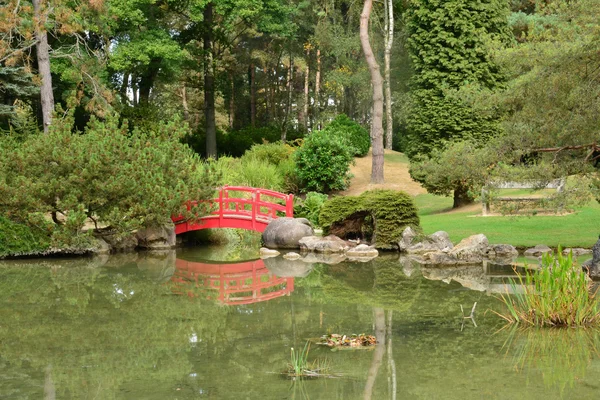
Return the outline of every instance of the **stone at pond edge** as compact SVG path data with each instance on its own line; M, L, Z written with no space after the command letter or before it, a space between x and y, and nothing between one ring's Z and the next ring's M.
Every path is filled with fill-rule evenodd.
M588 272L591 277L594 278L600 277L600 237L599 239L592 248L592 252L593 256L592 259L588 260L583 263L582 267L584 271Z
M138 245L138 241L137 237L133 234L127 234L123 236L115 234L109 233L105 233L98 236L105 241L110 246L113 251L130 251L135 249Z
M330 265L339 264L347 259L346 255L342 253L316 253L312 252L305 255L302 261L308 263L321 263Z
M486 236L482 234L477 234L464 239L453 248L450 250L429 252L423 255L423 260L429 264L443 264L447 265L458 264L479 263L482 262L487 252L489 244Z
M149 227L138 230L135 235L138 242L138 247L143 249L152 250L160 250L171 249L176 246L176 238L175 229L173 224L162 225Z
M294 252L290 252L283 255L283 258L287 260L297 260L301 258L300 254Z
M346 255L349 257L369 257L367 258L379 256L378 255L378 251L372 246L371 246L364 244L360 244L355 247L348 250L347 249Z
M518 256L518 250L514 246L506 244L495 244L489 246L487 252L487 258L493 258L512 259Z
M551 248L545 245L536 245L535 247L528 249L524 252L524 256L529 257L538 257L545 253L552 252Z
M259 254L261 258L266 258L278 256L280 253L280 252L276 250L270 249L263 247L262 246L259 250Z
M421 241L415 242L415 235L412 229L408 232L406 231L410 228L406 228L403 234L403 238L399 243L399 248L403 251L413 254L423 254L434 251L448 251L452 249L453 245L449 238L448 232L442 231L438 231L431 235L424 237Z
M300 249L306 251L310 251L324 253L342 253L349 249L350 245L345 241L338 237L334 235L329 235L325 237L310 236L304 237L299 241Z
M271 221L265 230L262 235L262 239L265 246L272 249L296 249L300 248L299 241L304 237L313 235L314 231L309 221L304 218L299 218L281 217Z
M563 255L569 255L570 252L572 252L573 256L578 256L592 253L592 251L591 249L579 248L567 248L563 250Z

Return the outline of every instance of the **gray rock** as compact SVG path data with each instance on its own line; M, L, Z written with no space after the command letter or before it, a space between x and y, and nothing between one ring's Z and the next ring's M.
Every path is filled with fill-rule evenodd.
M589 273L590 277L595 278L600 277L600 237L599 239L592 248L593 258L587 261L582 264L582 269Z
M278 277L305 277L313 270L313 264L307 263L300 260L287 260L281 257L272 257L264 260L265 267Z
M276 250L270 249L263 247L262 246L259 250L259 254L261 258L265 258L274 257L280 255L280 252Z
M518 256L518 251L514 246L506 244L495 244L489 246L487 252L487 257L491 259L499 258L504 259L510 259L514 258Z
M138 242L137 237L133 234L122 235L110 234L104 234L100 236L110 247L112 251L129 251L133 250L138 246Z
M136 238L138 242L138 247L150 250L160 250L171 249L176 246L176 237L174 225L172 223L163 225L149 227L136 231Z
M111 247L103 238L97 237L98 238L94 238L95 244L93 248L93 252L96 254L101 255L111 254Z
M406 250L408 253L415 254L424 254L429 252L440 251L448 251L452 249L453 245L449 238L448 232L442 231L438 231L431 235L427 236L421 241L416 243L412 243Z
M310 236L304 237L299 241L300 249L305 251L309 251L323 253L342 253L348 250L350 246L347 242L338 237L334 235L329 235L325 237Z
M262 234L262 239L265 246L272 249L296 249L300 248L299 242L303 237L310 236L314 234L313 228L308 220L304 218L297 218L282 217L272 220Z
M563 255L568 255L571 251L574 257L578 256L592 253L592 251L591 249L579 248L567 248L563 250Z
M414 239L417 235L415 231L410 226L406 228L405 229L402 234L402 237L398 244L399 250L401 252L406 252L411 245Z
M450 256L454 256L463 263L477 263L482 262L487 251L489 245L487 237L482 234L477 234L464 239L459 243L448 253Z
M355 247L347 250L346 254L349 258L358 257L365 257L370 259L378 256L379 252L372 246L364 244L360 244Z
M300 254L293 252L289 252L283 255L283 257L284 259L289 260L297 260L301 258Z
M544 254L552 251L552 249L545 245L536 245L535 247L528 249L523 254L527 257L538 257Z

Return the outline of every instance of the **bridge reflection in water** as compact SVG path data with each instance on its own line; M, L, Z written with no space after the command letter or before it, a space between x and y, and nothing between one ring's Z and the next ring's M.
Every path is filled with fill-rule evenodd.
M176 270L171 280L179 288L186 289L189 296L205 294L207 298L220 301L225 304L232 305L250 304L269 300L289 294L294 290L294 277L278 277L265 267L264 261L260 259L243 262L230 263L216 262L199 262L176 259Z

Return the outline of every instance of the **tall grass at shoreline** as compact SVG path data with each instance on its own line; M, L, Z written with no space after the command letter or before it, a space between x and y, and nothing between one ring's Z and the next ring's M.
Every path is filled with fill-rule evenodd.
M527 272L524 276L518 273L516 279L511 281L512 294L507 293L500 296L500 300L505 304L507 311L499 315L510 323L519 323L541 327L562 327L595 326L600 325L600 310L598 306L597 291L593 290L587 274L578 266L573 263L572 254L564 257L559 249L556 254L549 253L543 256L541 268L532 272Z

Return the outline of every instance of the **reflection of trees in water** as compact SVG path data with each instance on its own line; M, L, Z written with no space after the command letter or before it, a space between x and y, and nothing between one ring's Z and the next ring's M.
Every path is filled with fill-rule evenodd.
M505 344L508 355L512 355L514 366L518 372L531 374L538 370L542 375L544 383L548 388L558 389L562 395L567 388L572 388L576 381L583 380L590 363L599 356L600 342L600 332L590 329L521 329L514 327L510 333Z
M149 280L144 274L134 273L128 269L112 270L89 266L77 267L68 262L54 261L41 265L19 263L15 266L0 267L0 339L2 346L1 358L10 365L18 365L27 360L28 368L36 373L37 387L45 393L46 398L113 398L124 387L132 382L161 390L170 390L170 383L189 373L191 367L189 352L194 345L192 336L207 344L215 341L219 331L223 329L228 309L202 300L173 295L169 287Z

